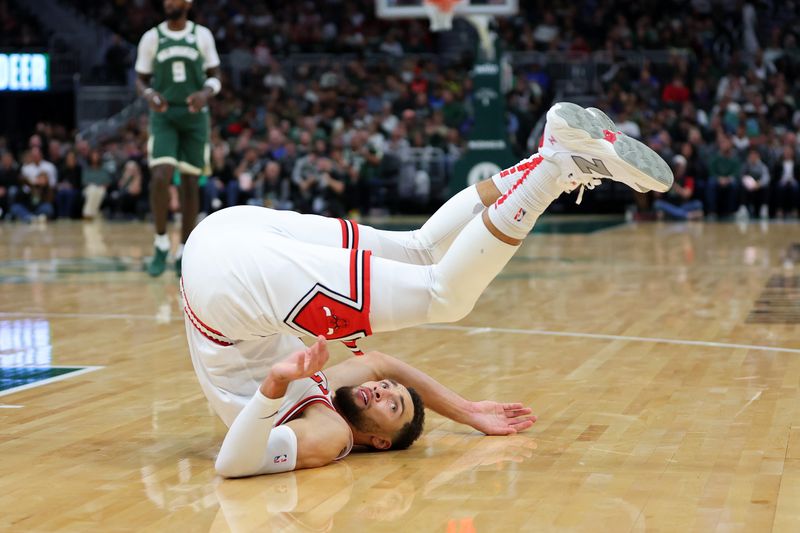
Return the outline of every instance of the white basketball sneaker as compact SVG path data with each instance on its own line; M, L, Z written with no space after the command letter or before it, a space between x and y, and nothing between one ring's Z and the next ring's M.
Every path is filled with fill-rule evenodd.
M558 165L562 169L565 188L570 191L581 186L578 202L582 199L583 187L590 189L599 184L601 178L614 180L625 184L639 192L655 191L667 192L673 184L674 176L669 166L657 153L642 143L617 131L614 122L601 111L594 108L585 109L575 104L563 102L553 105L547 114L542 145L539 149L539 154Z

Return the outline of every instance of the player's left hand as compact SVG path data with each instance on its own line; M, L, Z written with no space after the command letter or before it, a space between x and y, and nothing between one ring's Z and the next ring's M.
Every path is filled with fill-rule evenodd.
M500 403L492 401L481 401L472 403L467 423L472 427L488 435L512 435L530 428L537 419L530 408L524 406L520 403Z
M190 112L194 113L198 112L207 105L208 99L208 94L205 90L201 90L191 94L187 97L186 102L188 106Z
M319 336L317 341L311 346L305 349L293 353L282 361L275 364L271 367L269 378L276 381L284 382L284 383L311 376L322 369L329 359L329 353L327 347L327 342L323 336Z

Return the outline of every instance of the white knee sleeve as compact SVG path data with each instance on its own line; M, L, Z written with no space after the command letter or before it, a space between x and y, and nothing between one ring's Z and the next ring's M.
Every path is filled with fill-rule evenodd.
M478 299L488 285L501 270L518 248L504 243L491 234L480 217L476 217L461 232L442 261L432 267L431 301L429 311L429 322L452 322L460 320L470 313Z
M428 314L428 321L432 323L441 323L456 322L464 318L472 311L479 296L470 291L459 290L446 280L439 279L435 281L432 290L433 297L431 303Z
M459 233L484 207L475 186L471 186L457 193L432 215L420 230L399 232L378 230L365 226L359 226L362 234L362 247L372 249L376 256L411 264L426 265L437 263L445 254Z
M431 322L451 322L460 320L471 311L481 294L513 255L517 248L500 241L489 232L480 216L474 218L459 234L446 254L438 264L427 266L411 265L374 257L372 265L372 305L370 318L373 332L389 331Z

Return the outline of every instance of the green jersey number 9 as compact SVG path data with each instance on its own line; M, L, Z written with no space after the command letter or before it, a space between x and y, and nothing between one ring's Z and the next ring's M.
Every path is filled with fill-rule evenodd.
M172 81L175 83L183 83L187 80L185 63L182 61L176 61L172 63Z

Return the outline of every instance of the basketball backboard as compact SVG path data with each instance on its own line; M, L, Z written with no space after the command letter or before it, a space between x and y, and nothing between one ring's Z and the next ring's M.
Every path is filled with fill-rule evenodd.
M518 0L462 0L455 5L454 13L458 15L481 15L504 16L518 13ZM376 11L379 18L395 19L406 18L424 18L429 15L424 5L424 0L376 0Z

